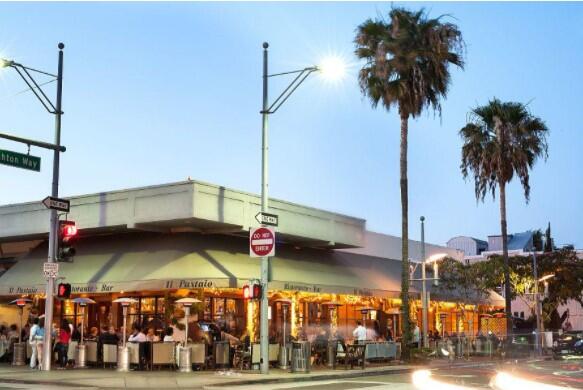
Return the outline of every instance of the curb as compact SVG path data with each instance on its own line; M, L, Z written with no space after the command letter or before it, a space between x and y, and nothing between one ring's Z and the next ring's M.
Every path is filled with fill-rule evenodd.
M75 388L94 389L98 389L97 387L67 382L56 381L36 380L22 380L10 378L4 378L0 377L0 385L4 384L33 385L37 385L53 387L57 387L61 386L66 388L68 387Z
M273 378L249 379L202 386L204 390L209 390L232 386L238 386L266 384L278 384L296 382L319 381L324 380L339 379L354 378L381 375L392 375L408 373L419 368L417 367L407 367L405 368L399 368L388 370L373 370L367 371L363 370L347 371L346 373L334 374L329 373L325 374L308 375L295 377Z

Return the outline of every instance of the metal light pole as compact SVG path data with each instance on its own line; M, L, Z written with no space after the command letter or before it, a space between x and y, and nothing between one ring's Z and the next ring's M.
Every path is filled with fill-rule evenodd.
M428 330L428 307L426 285L426 275L425 262L426 258L425 247L424 224L425 217L421 215L420 219L421 223L421 247L422 269L422 329L423 346L429 349Z
M268 154L269 150L268 145L268 115L275 113L307 77L312 73L321 70L317 67L309 67L295 71L273 74L268 74L268 51L269 43L263 42L263 97L261 114L262 116L262 167L261 210L262 214L268 212ZM269 362L268 316L269 258L266 256L261 258L261 277L262 295L260 303L260 365L262 374L267 374L269 371ZM268 81L269 77L285 75L298 74L284 91L269 106L268 97Z
M54 277L49 277L47 281L45 308L45 325L46 329L44 339L43 358L42 360L43 370L48 371L51 369L52 357L52 331L54 295ZM59 42L57 85L57 90L55 112L55 145L59 148L61 141L61 126L62 104L63 53L64 44ZM50 213L48 263L57 262L57 229L58 219L57 210L51 208ZM55 150L53 157L53 175L51 197L58 198L60 155L59 150Z
M539 279L538 278L537 262L534 245L532 247L533 266L534 286L535 307L536 327L535 347L538 355L542 353L541 337L542 335L542 327L540 302L540 298L538 288Z
M59 42L58 65L58 72L56 76L52 74L25 66L16 62L2 59L0 62L0 67L13 67L48 112L55 115L55 144L53 145L3 134L2 138L10 139L14 141L47 148L54 149L52 188L51 197L58 198L59 166L60 152L65 150L60 144L62 105L63 56L64 44ZM51 369L52 340L52 329L54 286L54 277L49 277L47 283L45 309L45 318L46 328L44 340L44 345L48 347L43 348L42 368L47 371ZM32 76L30 72L35 72L54 77L56 77L57 85L56 104L54 105L44 92L41 87ZM50 214L48 262L52 263L57 261L57 233L58 216L56 209L51 209Z
M268 212L268 113L268 51L269 43L263 42L263 93L262 116L262 169L261 212ZM268 350L269 346L268 331L268 280L269 258L265 256L261 258L261 275L262 295L260 305L260 361L261 373L266 374L269 372L269 365Z

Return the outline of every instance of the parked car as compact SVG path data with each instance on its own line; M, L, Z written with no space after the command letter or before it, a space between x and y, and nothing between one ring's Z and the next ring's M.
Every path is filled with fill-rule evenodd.
M557 359L566 358L573 356L583 356L583 332L566 332L561 335L557 337L559 338L553 343L553 358Z

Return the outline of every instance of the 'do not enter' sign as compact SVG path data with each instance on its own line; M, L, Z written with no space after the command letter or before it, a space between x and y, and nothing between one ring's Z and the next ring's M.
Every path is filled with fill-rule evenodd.
M272 228L264 227L257 228L250 229L250 257L256 257L275 256L275 232Z

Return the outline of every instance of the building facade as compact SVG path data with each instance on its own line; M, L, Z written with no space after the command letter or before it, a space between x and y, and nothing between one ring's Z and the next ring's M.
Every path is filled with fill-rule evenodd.
M213 322L230 333L238 336L247 330L253 339L258 333L259 309L257 301L243 299L242 286L260 277L260 260L249 256L249 230L258 225L255 217L260 210L260 198L255 195L195 181L86 195L70 198L71 210L64 218L77 222L79 234L74 243L76 254L72 263L59 263L59 282L71 283L73 296L92 297L97 303L82 312L69 300L56 300L54 318L80 324L82 316L89 327L122 326L121 307L112 301L120 297L133 297L138 302L130 307L126 326L136 322L160 331L166 326L182 322L185 313L174 301L187 296L198 298L202 302L194 307L192 319L196 322ZM282 328L285 304L287 328L293 337L323 326L350 336L356 319L365 319L368 326L383 335L389 329L395 338L401 333L400 283L401 270L399 238L366 231L364 220L277 200L270 200L270 212L279 215L275 256L270 259L270 279L268 295L270 302L270 333L277 338ZM7 269L0 277L0 321L8 321L10 309L6 303L18 296L25 296L34 300L28 309L32 316L43 313L46 283L41 270L47 257L48 210L40 202L0 206L0 254ZM499 309L503 302L496 296L474 307L472 317L460 317L458 306L436 291L430 311L430 328L446 332L467 331L477 333L480 313ZM419 284L414 282L410 292L413 303L413 318L420 318ZM455 250L428 244L427 255L444 252L460 258L461 253ZM411 261L420 261L420 242L410 241Z

